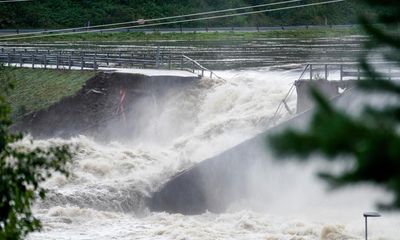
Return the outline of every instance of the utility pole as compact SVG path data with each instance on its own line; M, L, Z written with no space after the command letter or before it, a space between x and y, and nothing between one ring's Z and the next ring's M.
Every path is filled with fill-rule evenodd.
M86 25L86 30L88 31L90 27L91 23L90 20L89 20Z

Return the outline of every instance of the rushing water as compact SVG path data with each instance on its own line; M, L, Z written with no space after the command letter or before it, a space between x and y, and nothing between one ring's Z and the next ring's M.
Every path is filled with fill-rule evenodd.
M300 74L296 71L271 71L265 68L236 71L226 71L218 73L228 81L203 80L185 91L172 91L161 99L144 98L140 103L144 114L128 118L141 124L141 129L133 139L103 143L82 135L69 139L51 139L44 141L35 141L36 145L45 146L68 144L78 147L71 168L72 176L68 179L56 175L45 184L50 190L47 200L36 205L34 211L44 224L43 232L31 234L30 239L264 239L268 240L363 239L363 226L362 211L372 209L374 200L386 193L369 186L350 188L334 193L324 191L323 184L316 180L313 173L314 166L289 163L272 165L274 174L269 183L261 183L256 187L270 189L269 201L253 203L251 199L234 203L225 214L206 213L198 216L149 212L143 202L143 198L159 187L172 176L202 160L215 155L265 130L279 103L287 93L292 83ZM370 221L371 239L397 239L400 233L396 228L400 223L399 216L387 213L384 218ZM288 100L290 108L295 108L295 95ZM288 114L283 114L281 118L287 118Z

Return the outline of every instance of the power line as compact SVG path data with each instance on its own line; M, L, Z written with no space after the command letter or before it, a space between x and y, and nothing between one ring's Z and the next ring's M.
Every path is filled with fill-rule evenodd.
M9 3L20 2L24 2L31 1L33 0L1 0L0 3Z
M183 15L179 15L159 18L149 19L138 20L125 22L114 23L108 24L96 25L85 27L68 28L62 29L52 30L51 33L67 31L82 30L86 31L90 29L94 29L104 27L117 26L131 24L137 24L153 22L160 21L168 20L177 18L181 18L197 16L213 14L227 12L243 10L254 8L258 8L285 4L299 2L305 0L288 0L279 2L255 5L243 7L226 9L213 11L196 13ZM39 31L37 32L25 33L17 34L13 34L0 36L1 38L5 38L9 37L27 35L36 35L46 33L49 31Z
M226 18L230 17L250 15L255 14L269 12L280 11L285 10L302 8L314 6L323 5L334 3L343 2L347 0L331 0L322 2L306 4L278 8L272 9L267 9L247 12L213 16L190 19L179 20L159 23L149 24L130 26L111 28L103 29L99 29L90 31L76 32L61 33L55 34L51 34L36 36L38 35L31 36L11 38L1 39L2 41L15 40L46 37L57 36L69 35L80 34L97 32L108 31L128 29L159 26L166 25L191 22L207 20L216 19Z

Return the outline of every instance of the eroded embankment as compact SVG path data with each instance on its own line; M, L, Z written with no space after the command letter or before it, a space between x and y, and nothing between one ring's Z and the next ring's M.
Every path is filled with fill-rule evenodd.
M171 88L184 86L198 79L194 77L164 76L149 76L138 74L110 72L101 72L87 81L81 89L73 96L67 97L45 109L30 114L24 117L13 126L13 130L27 132L36 138L59 137L66 137L80 134L102 136L107 136L107 128L105 127L111 120L126 128L130 128L129 124L124 119L124 114L131 111L129 105L144 96L158 96L164 94Z

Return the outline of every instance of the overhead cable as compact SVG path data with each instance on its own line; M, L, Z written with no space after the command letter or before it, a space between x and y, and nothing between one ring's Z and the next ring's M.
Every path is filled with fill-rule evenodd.
M68 28L62 29L50 30L50 32L54 33L68 31L85 30L85 31L98 28L116 26L131 24L137 24L148 23L152 22L168 20L178 18L182 18L213 14L227 12L243 10L250 9L265 7L269 6L273 6L303 1L305 0L289 0L285 1L263 4L255 5L243 7L233 8L213 11L194 13L193 14L179 15L166 17L150 19L141 19L133 21L114 23L98 25L83 27ZM29 35L44 34L49 33L49 31L36 31L38 32L33 32L16 34L12 34L0 36L2 38L17 36Z
M26 2L31 1L33 0L1 0L0 3L9 3L22 2Z
M241 13L237 13L224 15L221 15L205 17L189 19L180 20L165 22L151 24L147 24L131 26L120 27L103 29L99 29L88 31L73 32L53 34L36 35L32 36L26 36L11 38L0 39L1 41L16 40L26 39L47 37L58 36L63 36L79 34L98 32L113 31L117 30L130 29L149 27L151 27L181 23L193 22L198 21L218 19L232 17L249 15L268 12L272 12L285 10L302 8L335 3L347 1L345 0L329 0L331 1L326 1L314 3L298 5L278 8L270 9L266 9Z

